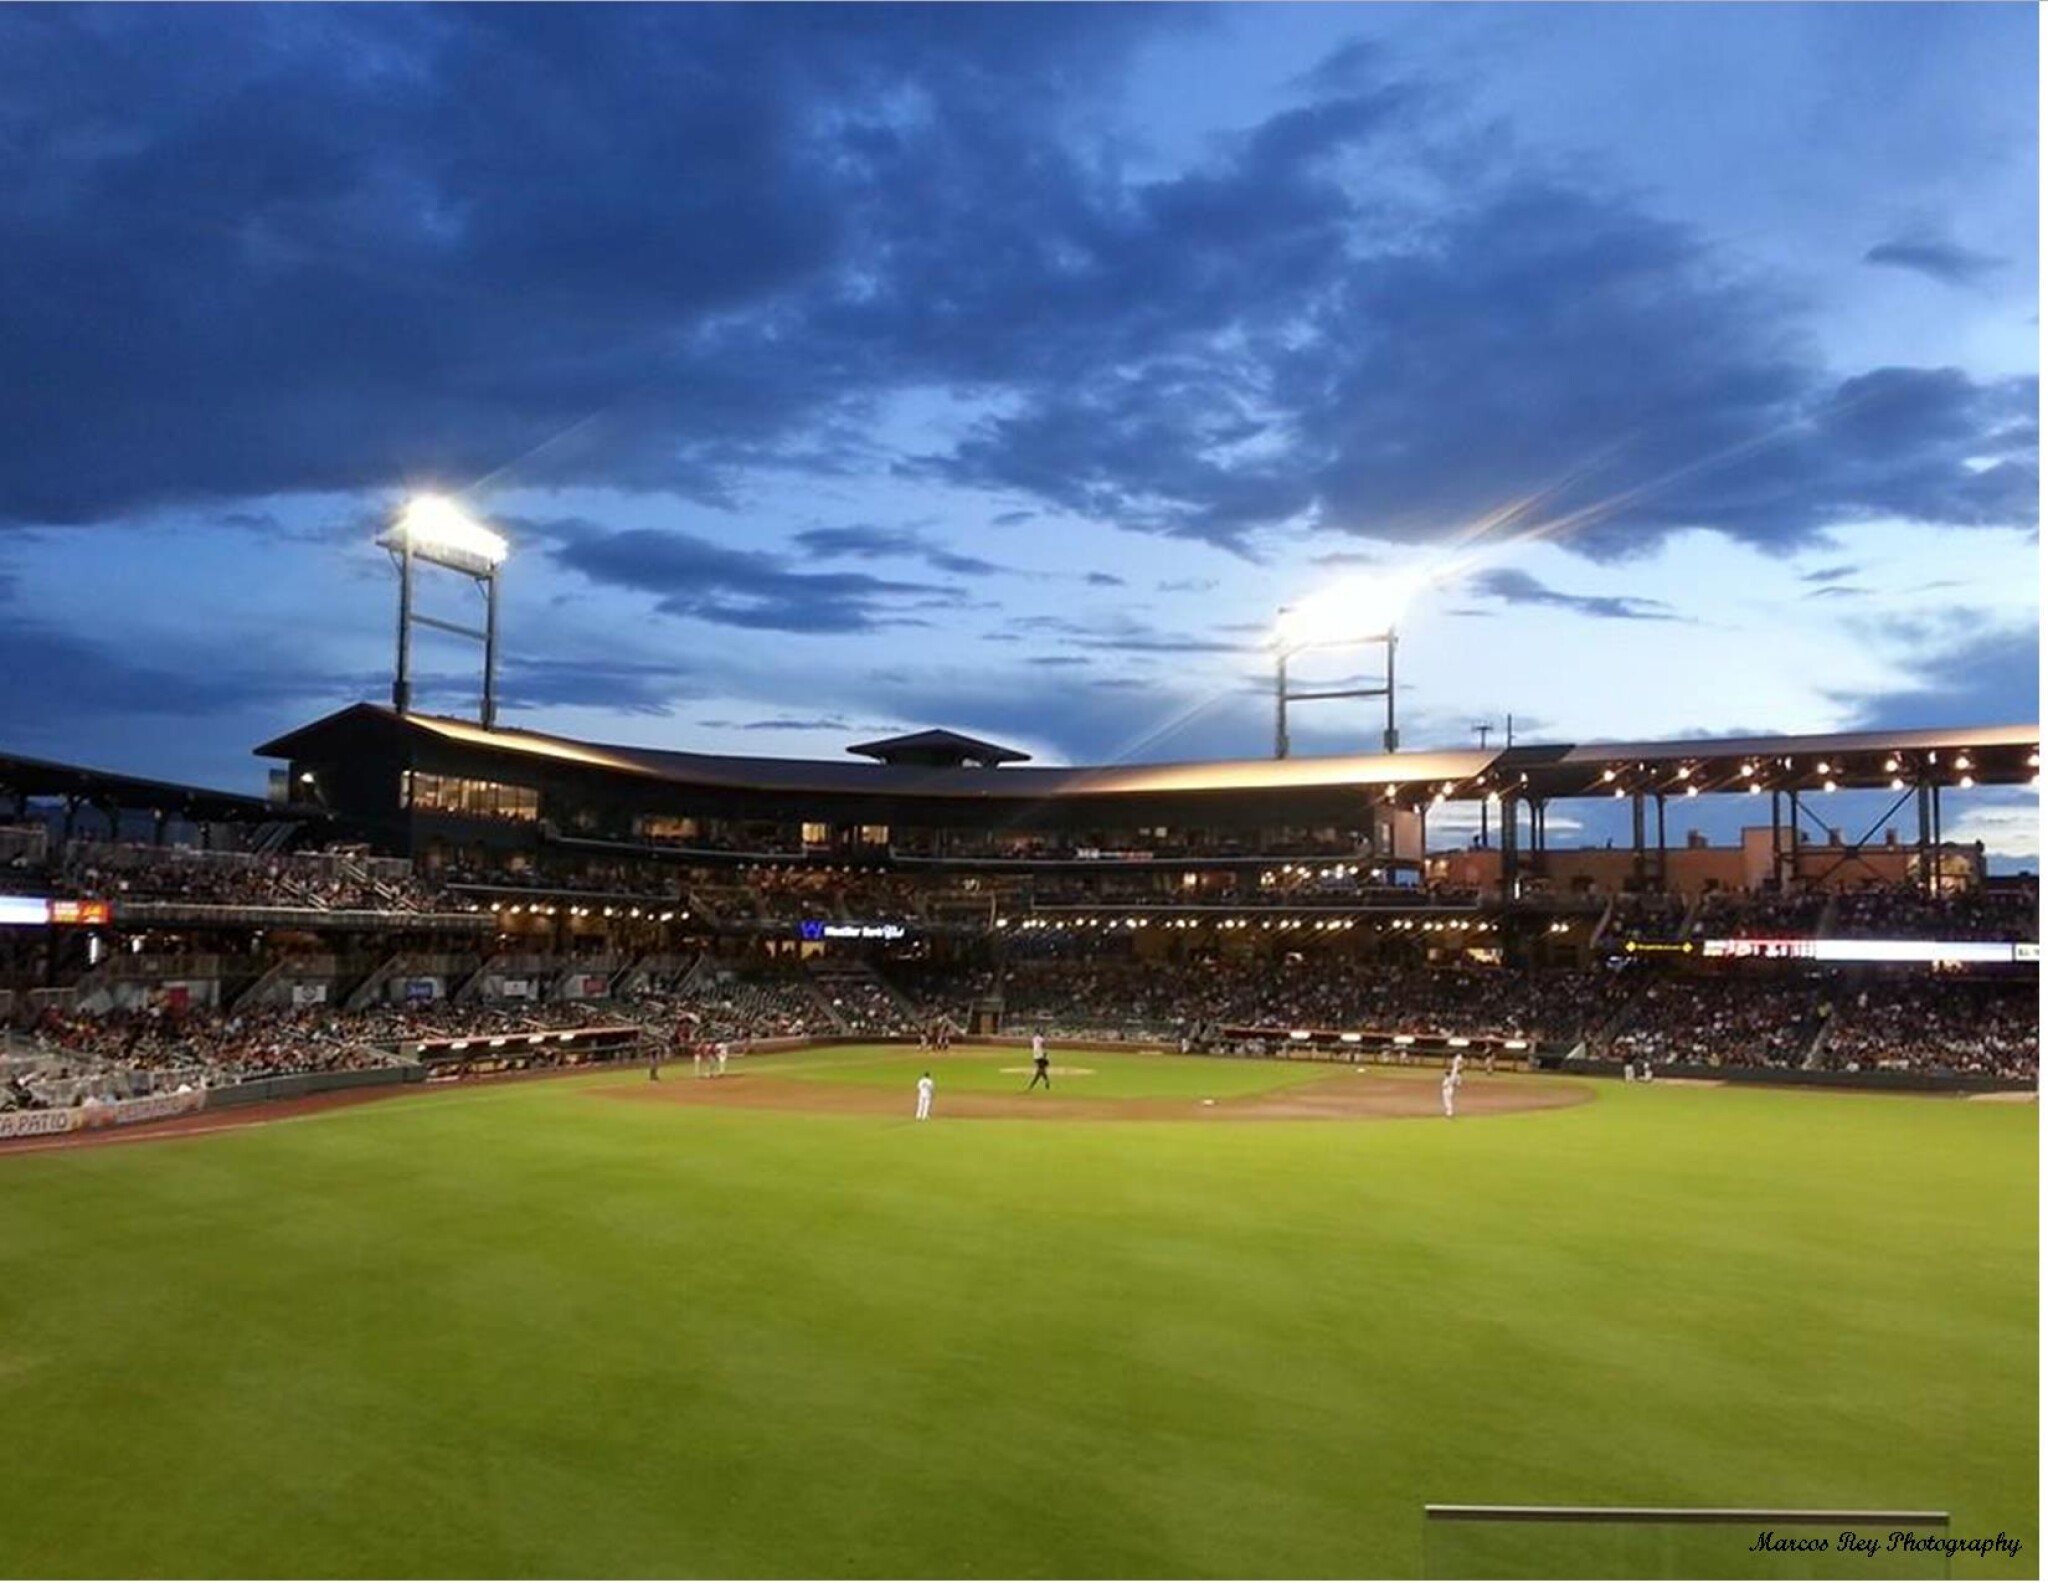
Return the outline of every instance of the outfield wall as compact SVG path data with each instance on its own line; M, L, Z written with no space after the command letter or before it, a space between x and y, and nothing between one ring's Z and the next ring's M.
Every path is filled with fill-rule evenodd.
M207 1108L231 1108L340 1090L396 1086L423 1081L426 1072L419 1065L307 1074L247 1081L214 1089L208 1091Z
M2036 1092L2038 1084L2025 1079L1885 1070L1860 1072L1674 1063L1655 1063L1656 1078L1730 1083L1920 1093L1977 1093ZM1567 1058L1553 1064L1545 1063L1542 1069L1574 1075L1623 1078L1624 1062L1591 1058Z

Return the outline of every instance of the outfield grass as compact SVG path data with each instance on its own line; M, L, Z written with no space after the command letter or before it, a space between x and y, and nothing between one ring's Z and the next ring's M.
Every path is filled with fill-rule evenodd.
M1956 1562L1955 1575L2037 1575L2036 1110L1947 1100L1607 1085L1583 1107L1447 1123L935 1123L625 1102L602 1090L646 1083L629 1073L421 1095L233 1134L0 1160L0 1575L1417 1575L1424 1501L1953 1507L1959 1534L2007 1532L2027 1545L2015 1563ZM862 1055L779 1064L854 1078Z

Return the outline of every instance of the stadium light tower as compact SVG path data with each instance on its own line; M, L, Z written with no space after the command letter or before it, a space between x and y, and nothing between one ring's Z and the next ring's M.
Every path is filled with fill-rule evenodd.
M1395 668L1398 618L1421 583L1414 578L1378 576L1346 580L1281 611L1274 634L1276 661L1276 758L1288 758L1291 748L1288 726L1288 705L1293 702L1329 699L1385 697L1387 713L1382 745L1388 754L1399 750L1395 697ZM1309 649L1384 644L1386 653L1385 683L1381 687L1303 692L1289 691L1287 674L1289 658Z
M480 721L487 730L495 725L500 569L510 550L505 538L471 518L451 502L438 496L422 495L409 500L390 529L375 541L390 552L400 574L396 669L393 690L393 707L401 714L409 712L411 700L411 628L422 625L480 642L485 650ZM419 614L413 608L414 572L420 562L470 576L486 595L486 624L481 630Z

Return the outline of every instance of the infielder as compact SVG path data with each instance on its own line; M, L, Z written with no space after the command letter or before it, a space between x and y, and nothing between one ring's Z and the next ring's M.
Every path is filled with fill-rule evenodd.
M715 1047L715 1075L721 1075L725 1074L730 1045L725 1041L719 1041Z
M931 1074L927 1071L919 1079L916 1086L917 1093L915 1119L921 1121L928 1119L930 1115L935 1085Z
M700 1079L704 1077L705 1047L701 1040L694 1040L691 1046L694 1077Z
M1441 1090L1444 1114L1447 1119L1455 1118L1455 1100L1458 1084L1457 1079L1448 1071L1442 1081Z
M1042 1033L1034 1033L1032 1040L1032 1055L1034 1071L1031 1081L1027 1085L1027 1093L1042 1083L1050 1090L1049 1062Z

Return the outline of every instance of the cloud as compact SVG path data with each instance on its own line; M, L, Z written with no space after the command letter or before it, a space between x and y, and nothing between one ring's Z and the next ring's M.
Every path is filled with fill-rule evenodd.
M657 609L664 613L732 627L802 633L851 633L925 624L898 611L907 602L936 597L957 599L959 590L942 585L883 579L863 573L793 571L783 558L763 552L730 549L685 532L648 529L610 531L576 518L534 526L551 542L549 552L556 563L597 583L655 596Z
M501 668L499 694L501 709L532 710L566 707L587 707L640 716L669 716L678 702L703 697L708 688L688 670L669 663L616 659L538 659L513 656ZM476 679L463 677L461 685L473 691Z
M1212 592L1219 586L1217 580L1212 578L1188 578L1184 579L1161 580L1155 584L1155 591L1159 593L1193 593L1198 594Z
M842 527L805 530L794 535L793 542L824 558L893 559L919 559L938 571L959 576L989 576L1009 569L982 558L954 553L913 528L888 528L862 524Z
M1894 240L1871 247L1863 257L1868 264L1905 269L1950 286L1968 286L2008 266L2010 260L1969 250L1947 241L1923 238Z
M1944 839L1960 843L1982 842L1987 858L2000 860L1999 868L2023 867L2029 871L2038 870L2041 853L2041 822L2038 798L2031 793L2003 794L1991 788L1972 793L1967 804L1944 818Z
M1225 639L1164 631L1121 611L1111 616L1084 620L1055 616L1012 618L1010 625L1021 634L1040 637L1051 635L1063 638L1067 646L1086 650L1135 654L1245 654L1253 651L1249 645Z
M325 669L247 642L209 636L103 643L36 620L0 621L0 716L37 741L59 730L92 736L94 727L109 721L240 719L362 696L389 679Z
M1855 574L1859 569L1856 565L1849 563L1841 563L1820 568L1801 574L1801 581L1811 584L1833 584Z
M97 523L188 502L399 488L600 485L740 509L768 476L897 476L994 491L1031 511L1203 542L1256 561L1274 536L1312 528L1415 543L1491 514L1607 559L1697 527L1782 549L1875 516L1962 527L2035 521L2034 382L1931 369L1828 370L1807 333L1806 305L1691 232L1578 174L1546 171L1505 133L1463 141L1456 90L1400 74L1387 51L1353 41L1299 79L1299 98L1181 167L1133 175L1099 114L1145 39L1211 25L1199 8L1011 7L295 8L250 31L185 8L0 8L0 203L1 523ZM662 592L709 619L778 624L815 597L857 631L864 587L695 602L673 581ZM900 394L953 394L959 435L902 459L882 415ZM987 575L987 563L934 548L925 563L947 576Z
M1665 601L1635 597L1574 595L1553 590L1528 573L1508 568L1490 568L1474 574L1467 581L1474 592L1513 605L1528 605L1562 609L1596 620L1674 621L1679 619Z
M1086 574L1085 581L1089 587L1120 588L1127 586L1123 577L1097 571Z
M848 721L837 717L819 718L807 718L780 716L743 721L720 719L699 720L696 724L707 729L726 729L747 732L767 731L812 732L848 732L854 729Z
M1856 693L1833 693L1831 699L1849 710L1848 729L1868 730L2025 724L2039 721L2039 625L2012 626L1977 608L1953 607L1914 617L1884 617L1860 623L1857 630L1872 647L1895 658L1914 680L1893 688Z
M17 373L0 396L0 521L83 524L181 502L480 480L669 490L730 504L750 468L830 469L873 459L862 432L872 394L893 378L887 346L806 347L800 321L816 299L887 263L861 234L868 162L897 146L910 158L952 142L954 123L982 117L1014 139L1051 107L1100 93L1159 19L1119 7L1050 15L983 6L966 11L605 12L300 11L243 33L198 14L0 14L0 231L0 360Z

